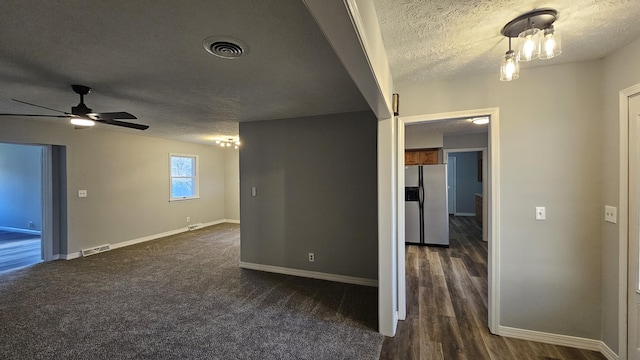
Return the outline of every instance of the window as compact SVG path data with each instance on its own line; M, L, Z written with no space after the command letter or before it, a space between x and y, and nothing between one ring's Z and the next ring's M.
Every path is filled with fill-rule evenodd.
M198 155L170 154L170 181L171 185L170 194L170 201L182 200L198 198L198 188L199 184L198 177Z

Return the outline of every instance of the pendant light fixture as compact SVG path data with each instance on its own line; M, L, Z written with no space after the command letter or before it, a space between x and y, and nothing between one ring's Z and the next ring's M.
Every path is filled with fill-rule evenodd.
M503 27L501 34L509 38L509 50L502 61L500 81L510 81L518 78L518 66L520 61L530 61L537 58L546 59L553 58L561 53L561 44L558 30L554 29L553 24L557 18L557 11L554 9L536 9L521 15L512 20ZM516 70L512 74L516 75L508 76L505 67L508 64L514 64ZM517 49L517 53L511 49L511 38L518 38Z
M518 57L519 61L530 61L535 59L539 57L540 51L540 30L532 26L530 19L528 19L528 28L520 33L518 35Z
M511 38L509 38L509 49L506 53L502 61L501 67L500 78L501 81L509 81L517 79L519 76L519 62L517 57L515 53L511 48Z
M541 59L549 59L554 57L558 55L562 52L561 45L561 40L559 32L555 30L553 24L550 27L542 31L542 36L540 56Z

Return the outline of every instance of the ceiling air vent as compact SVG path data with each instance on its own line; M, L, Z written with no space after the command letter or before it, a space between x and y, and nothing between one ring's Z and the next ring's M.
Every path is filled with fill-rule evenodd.
M248 53L249 49L245 43L237 39L226 36L214 36L206 38L203 42L203 45L206 51L216 56L227 59L236 59Z

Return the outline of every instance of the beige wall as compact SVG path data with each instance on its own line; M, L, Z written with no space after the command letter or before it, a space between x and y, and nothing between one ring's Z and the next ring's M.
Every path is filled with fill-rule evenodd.
M640 67L637 62L640 57L640 39L638 39L605 58L604 62L603 91L604 100L603 105L602 125L601 127L603 142L601 149L603 158L600 177L602 183L601 192L601 209L605 204L619 206L619 175L620 171L619 160L619 92L624 89L636 84L640 83ZM618 237L620 229L616 224L603 223L602 230L603 282L602 303L603 315L602 320L603 326L602 337L606 344L617 353L618 349L618 278L619 254Z
M405 149L435 148L439 148L443 147L443 133L433 132L428 125L418 124L405 125Z
M488 133L478 133L476 134L454 135L443 136L443 148L446 149L475 148L483 148L488 147Z
M191 223L205 223L225 219L225 164L223 151L215 147L167 140L99 129L75 130L70 125L39 121L2 117L0 121L0 141L62 145L66 146L67 162L68 248L68 253L73 253L85 248L107 243L116 243L176 230L187 226L186 217L191 217ZM200 199L174 202L169 202L169 152L200 155ZM77 198L78 189L87 189L88 198Z
M498 81L498 73L451 81L396 86L402 98L403 116L449 112L482 108L499 107L500 117L500 237L500 321L503 326L596 339L601 338L601 278L600 199L601 143L602 61L593 61L521 70L520 80L508 83ZM536 206L546 206L547 221L535 221L534 210Z

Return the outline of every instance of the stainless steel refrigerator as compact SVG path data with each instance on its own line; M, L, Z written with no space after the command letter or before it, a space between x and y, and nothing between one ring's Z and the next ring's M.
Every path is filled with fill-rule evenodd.
M406 166L405 171L405 240L406 244L422 245L449 246L449 224L447 194L447 170L446 165L420 165L418 166Z

